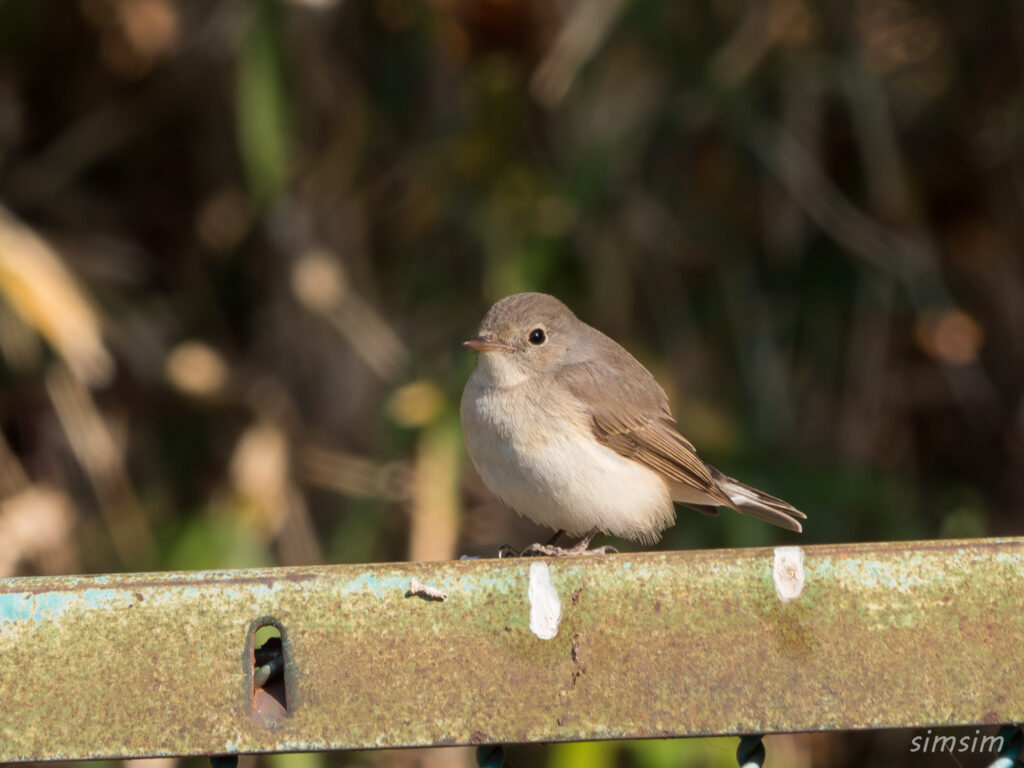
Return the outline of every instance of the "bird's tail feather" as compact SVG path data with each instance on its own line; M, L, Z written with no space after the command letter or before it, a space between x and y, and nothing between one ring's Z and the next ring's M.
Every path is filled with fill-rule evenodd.
M772 524L798 532L803 530L798 518L806 519L806 515L784 501L738 481L726 475L713 467L709 467L713 480L718 487L730 500L734 509Z

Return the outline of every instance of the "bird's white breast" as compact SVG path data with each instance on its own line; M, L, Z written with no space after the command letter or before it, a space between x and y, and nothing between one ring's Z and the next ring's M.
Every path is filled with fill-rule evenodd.
M536 523L582 536L594 528L630 539L653 543L674 518L674 510L666 483L657 473L598 443L590 430L588 414L567 392L560 395L537 383L542 379L523 377L513 386L495 386L495 373L505 381L514 380L510 371L498 372L479 365L465 388L461 404L461 414L468 452L486 484L501 500Z

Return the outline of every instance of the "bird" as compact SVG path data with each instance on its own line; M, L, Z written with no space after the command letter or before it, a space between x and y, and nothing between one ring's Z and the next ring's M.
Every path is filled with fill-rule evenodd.
M806 515L785 501L732 478L702 460L673 417L667 396L652 374L617 342L578 318L562 301L545 293L527 292L507 296L494 303L482 320L476 335L463 343L479 356L464 389L459 410L468 454L486 486L505 504L535 523L557 531L547 544L532 544L520 554L571 555L615 551L613 547L589 548L592 538L599 532L652 546L675 521L675 502L713 516L722 506L799 533ZM571 548L554 545L566 533L580 540Z

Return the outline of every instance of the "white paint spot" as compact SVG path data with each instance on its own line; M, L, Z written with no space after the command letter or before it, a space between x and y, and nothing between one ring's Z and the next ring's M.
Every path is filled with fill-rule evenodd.
M805 578L803 565L805 554L801 547L795 546L775 548L774 553L773 580L778 597L783 603L787 603L798 598L802 595L805 585Z
M554 638L557 634L561 616L561 607L558 594L551 582L549 569L546 562L536 562L531 564L529 572L530 578L528 597L530 604L530 629L541 639L548 640Z

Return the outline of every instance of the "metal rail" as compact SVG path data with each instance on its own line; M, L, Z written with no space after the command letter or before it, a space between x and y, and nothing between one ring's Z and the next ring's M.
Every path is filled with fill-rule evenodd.
M785 732L817 730L1010 723L1024 720L1024 538L810 546L803 555L766 549L642 553L568 559L520 559L0 580L0 761L103 758ZM276 625L282 638L253 653L254 629Z

